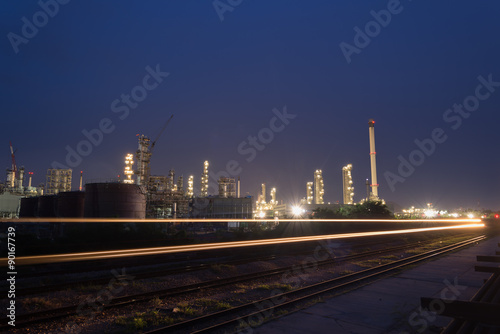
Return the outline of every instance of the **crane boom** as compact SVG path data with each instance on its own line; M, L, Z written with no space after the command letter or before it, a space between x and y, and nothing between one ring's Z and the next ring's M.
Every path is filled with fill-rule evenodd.
M9 140L10 152L11 152L12 166L12 171L15 173L17 170L15 159L15 156L12 144Z
M174 115L172 114L168 120L166 122L162 128L160 132L152 143L151 146L150 151L152 151L157 141L160 137L162 133L163 133L167 126L170 122L172 119Z

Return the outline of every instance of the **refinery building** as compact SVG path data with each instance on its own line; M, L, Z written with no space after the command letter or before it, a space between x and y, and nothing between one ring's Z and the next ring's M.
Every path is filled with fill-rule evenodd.
M70 190L74 172L70 169L48 169L45 176L46 183L36 187L32 186L32 172L27 173L28 181L24 187L26 174L24 167L17 167L12 146L10 145L12 165L7 171L5 183L0 184L0 216L5 217L77 217L132 218L138 219L149 218L211 218L234 219L269 218L288 218L303 216L318 208L324 208L335 210L341 206L354 204L354 189L352 176L353 166L348 164L342 168L342 203L324 203L325 185L322 169L317 169L312 174L313 179L305 184L305 198L294 204L278 202L276 187L270 189L268 198L265 184L261 184L261 191L256 201L250 196L241 197L240 192L241 178L221 177L217 180L209 180L210 162L204 161L201 167L201 176L188 175L186 180L183 175L177 175L175 169L170 169L167 175L151 175L150 170L151 160L157 140L172 119L173 114L165 124L157 137L153 140L144 135L138 135L138 145L135 154L131 153L125 155L123 177L107 182L83 184L83 171L79 175L79 187L77 191ZM374 120L369 120L371 184L367 184L367 196L363 200L379 200L376 170ZM209 181L217 185L213 188L217 193L209 193ZM195 187L195 181L199 179L199 187Z
M46 183L35 188L31 186L32 173L29 173L28 187L23 187L25 174L23 167L17 169L14 158L14 152L11 146L13 163L11 168L7 170L7 181L0 187L0 210L2 217L88 217L111 218L133 218L137 219L150 218L239 218L244 219L253 217L253 202L251 197L240 197L240 179L221 177L217 182L218 194L209 194L209 161L203 163L198 191L195 190L195 175L189 175L186 183L183 175L177 176L175 170L171 169L167 175L151 175L150 166L154 148L159 136L154 140L142 134L138 138L138 147L135 155L130 153L125 156L124 163L123 177L107 182L83 183L83 170L79 176L79 190L71 191L73 173L72 169L48 169L46 175ZM161 134L171 120L173 115L162 128Z

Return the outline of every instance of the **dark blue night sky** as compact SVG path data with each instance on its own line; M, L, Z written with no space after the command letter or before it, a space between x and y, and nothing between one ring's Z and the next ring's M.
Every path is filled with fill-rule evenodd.
M152 174L165 175L174 167L177 176L194 174L197 189L204 160L210 160L212 176L226 172L228 161L237 161L239 168L229 169L242 179L242 193L256 195L262 182L278 188L278 200L295 201L305 196L306 182L313 179L315 169L323 169L326 202L342 201L341 167L352 162L356 202L366 195L364 180L370 176L368 130L368 119L375 119L379 189L380 197L407 207L431 202L439 208L478 207L500 210L500 66L500 3L493 1L387 1L202 0L196 1L40 1L2 1L0 33L2 134L0 156L4 168L10 167L9 140L15 145L17 163L34 172L34 185L45 182L45 171L56 163L74 168L73 188L77 188L79 170L83 170L86 181L111 179L122 173L126 153L136 152L138 133L155 138L172 113L174 118L156 144L152 160ZM67 159L67 147L76 151L86 132L94 135L91 147L80 144L81 159ZM258 138L253 148L249 136ZM40 2L51 15L43 14ZM101 126L102 138L94 130ZM414 140L425 143L420 149Z

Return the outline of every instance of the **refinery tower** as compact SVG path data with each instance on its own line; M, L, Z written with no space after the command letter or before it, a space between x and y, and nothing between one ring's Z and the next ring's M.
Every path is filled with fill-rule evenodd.
M344 166L342 170L343 180L343 203L346 204L353 204L354 190L352 178L352 164L347 164L349 165Z

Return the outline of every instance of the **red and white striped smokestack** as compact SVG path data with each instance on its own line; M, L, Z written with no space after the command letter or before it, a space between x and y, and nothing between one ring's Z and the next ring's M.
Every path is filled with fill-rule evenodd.
M370 147L370 151L371 173L371 182L372 194L375 199L378 199L378 188L379 184L377 183L376 160L375 140L374 127L375 122L372 118L369 121L369 131Z

